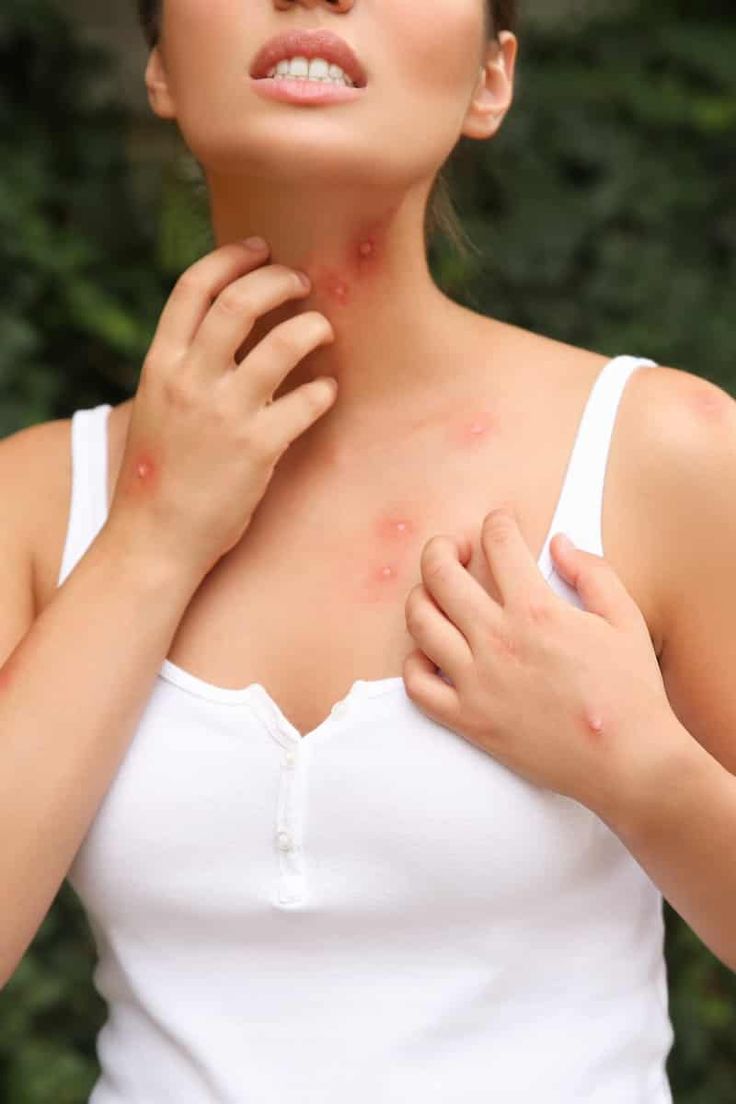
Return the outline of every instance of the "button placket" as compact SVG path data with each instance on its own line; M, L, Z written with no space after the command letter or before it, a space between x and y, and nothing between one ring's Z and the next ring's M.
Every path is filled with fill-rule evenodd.
M305 876L303 846L303 818L305 758L303 749L293 745L282 749L280 756L280 774L274 833L274 842L277 856L278 870L276 901L277 905L295 905L303 900L305 892Z

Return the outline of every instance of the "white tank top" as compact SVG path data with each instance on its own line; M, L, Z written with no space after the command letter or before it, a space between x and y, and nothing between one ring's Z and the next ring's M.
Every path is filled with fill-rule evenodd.
M401 676L357 681L324 721L302 738L259 682L237 689L213 686L164 659L133 739L68 873L86 911L99 956L92 979L109 1012L96 1041L101 1071L89 1104L489 1104L673 1104L664 1066L675 1035L669 1018L661 893L617 837L588 807L525 780L448 728L429 719L406 695ZM539 565L553 590L580 607L576 592L554 573L548 544L563 529L579 547L601 555L602 494L612 432L624 384L646 359L620 355L606 364L590 393ZM59 584L67 577L106 519L107 403L73 414L71 513Z

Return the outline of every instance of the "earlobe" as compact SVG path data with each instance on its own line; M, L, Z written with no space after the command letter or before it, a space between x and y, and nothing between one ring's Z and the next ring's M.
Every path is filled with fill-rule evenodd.
M463 136L482 140L491 137L499 128L512 101L513 93L513 81L518 39L510 32L501 32L499 47L494 56L489 58L486 64L479 67L479 77L474 90L463 131Z
M165 119L172 119L176 117L175 107L169 89L168 82L159 47L154 47L150 54L145 72L145 81L148 94L149 103L153 112L159 117Z

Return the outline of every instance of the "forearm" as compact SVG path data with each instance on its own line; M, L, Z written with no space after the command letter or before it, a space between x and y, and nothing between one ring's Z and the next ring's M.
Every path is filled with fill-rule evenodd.
M736 971L736 778L688 733L672 714L672 756L646 782L634 800L622 806L605 819L676 911L715 955L732 970Z
M153 680L198 580L181 567L134 548L126 538L112 539L104 528L49 605L45 608L0 671L0 894L4 902L0 927L0 985L11 975L44 917L119 766L152 689Z

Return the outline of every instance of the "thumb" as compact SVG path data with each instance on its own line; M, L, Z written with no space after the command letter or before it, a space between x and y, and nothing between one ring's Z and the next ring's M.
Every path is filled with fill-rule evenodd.
M550 543L556 570L579 594L587 611L601 616L609 622L622 628L630 628L641 623L641 613L616 573L605 558L577 548L564 533L557 533Z

